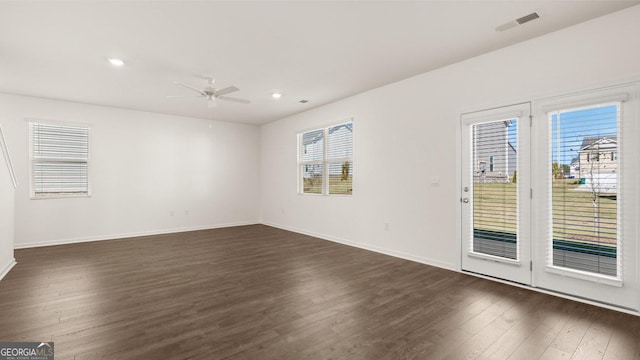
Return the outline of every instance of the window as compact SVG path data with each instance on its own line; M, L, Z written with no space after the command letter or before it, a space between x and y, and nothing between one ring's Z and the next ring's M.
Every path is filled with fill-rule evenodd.
M537 245L538 270L535 274L536 286L623 307L638 309L640 298L638 285L637 206L639 199L637 189L637 155L639 147L638 106L639 83L614 86L544 99L537 103L531 138L534 152L538 154L532 172L536 180L533 187L534 211L533 235ZM564 178L555 170L570 167L576 164L572 178ZM610 152L617 152L616 161L610 161Z
M70 196L89 196L88 170L89 152L89 128L81 126L60 125L38 122L30 122L31 175L31 198L65 197Z
M621 115L620 103L605 103L576 108L562 109L548 113L552 132L551 150L552 180L553 265L568 268L617 277L618 273L617 253L619 229L618 202L623 200L618 191L617 163L613 161L603 165L607 153L612 155L620 145L618 141L619 124ZM586 159L586 163L581 165L579 174L580 180L566 179L562 171L576 157Z
M347 122L298 134L299 150L298 149L299 192L305 194L332 195L352 195L353 167L353 121Z
M512 119L508 121L500 120L471 124L472 141L471 158L489 158L489 174L486 170L486 161L479 161L479 169L473 171L473 237L472 248L473 252L496 256L514 260L518 260L517 237L517 223L518 213L517 209L518 195L517 183L511 183L511 177L517 170L517 159L516 155L518 119ZM495 172L496 164L504 164L503 172ZM514 159L509 162L509 155Z

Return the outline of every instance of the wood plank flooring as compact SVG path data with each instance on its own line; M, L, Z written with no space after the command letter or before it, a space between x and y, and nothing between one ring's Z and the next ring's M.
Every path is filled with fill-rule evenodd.
M17 265L0 283L0 341L55 341L56 359L449 359L640 359L640 318L417 263L411 262L261 225L249 226L127 239L16 250Z

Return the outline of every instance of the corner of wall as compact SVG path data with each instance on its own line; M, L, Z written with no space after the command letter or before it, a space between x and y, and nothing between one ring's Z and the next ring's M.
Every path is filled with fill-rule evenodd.
M17 263L15 259L16 258L12 258L12 262L11 260L1 271L0 269L0 280L2 280Z

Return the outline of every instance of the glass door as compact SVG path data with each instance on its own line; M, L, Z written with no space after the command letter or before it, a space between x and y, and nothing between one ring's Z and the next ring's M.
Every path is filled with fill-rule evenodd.
M530 284L531 278L530 259L530 223L521 219L528 219L530 206L529 145L530 104L526 103L462 115L462 196L460 200L462 204L462 266L464 270L525 284Z
M634 102L635 88L626 86L589 93L546 100L537 105L534 125L535 137L534 150L539 156L534 167L540 180L534 192L540 196L536 198L536 261L535 286L631 309L638 309L636 218L631 218L637 211L637 190L638 146L636 118Z

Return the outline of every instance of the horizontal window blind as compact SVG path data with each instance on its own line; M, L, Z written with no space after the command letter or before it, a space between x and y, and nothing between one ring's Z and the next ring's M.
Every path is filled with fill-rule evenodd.
M335 194L348 195L352 193L353 165L353 124L350 122L328 128L328 139L327 160L329 184L329 194Z
M324 144L325 136L323 128L301 134L300 154L299 155L302 178L302 193L319 194L323 194L324 166Z
M300 192L307 194L340 195L350 195L352 191L353 169L353 122L348 122L299 134L299 154Z
M517 190L517 119L496 121L472 125L473 197L473 233L472 252L486 254L516 260L518 256L517 235L518 216L517 209L518 205Z
M550 262L556 266L616 277L620 275L620 264L618 260L619 204L621 200L618 183L619 171L618 163L620 103L610 103L574 109L559 110L549 113L552 139L550 143L551 163L552 201L551 205L552 223L549 245Z
M31 175L32 193L34 197L39 197L73 195L87 195L89 190L88 172L89 152L89 127L50 124L38 122L30 122L31 156Z

